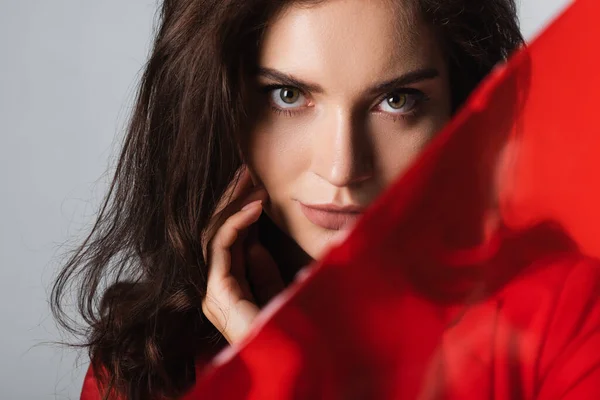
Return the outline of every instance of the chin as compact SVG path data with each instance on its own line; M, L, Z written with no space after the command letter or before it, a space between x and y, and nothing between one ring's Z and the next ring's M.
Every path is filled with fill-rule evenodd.
M300 240L296 240L299 246L314 260L320 260L334 247L341 244L347 236L350 230L336 230L338 231L326 230L318 227L318 232L313 231L309 233L303 238Z
M307 246L300 246L312 259L316 261L320 261L327 252L329 248L328 246L323 244L324 243L314 244L316 243L311 243Z

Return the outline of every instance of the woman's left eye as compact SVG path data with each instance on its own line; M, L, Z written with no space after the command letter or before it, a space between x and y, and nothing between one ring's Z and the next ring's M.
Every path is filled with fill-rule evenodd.
M419 91L410 91L412 92L399 91L387 95L378 105L379 111L388 113L401 115L410 113L416 109L420 102L424 99L425 95Z
M303 93L299 89L292 87L280 87L274 88L270 91L270 98L273 104L278 108L286 110L289 109L300 108L306 106L307 100Z

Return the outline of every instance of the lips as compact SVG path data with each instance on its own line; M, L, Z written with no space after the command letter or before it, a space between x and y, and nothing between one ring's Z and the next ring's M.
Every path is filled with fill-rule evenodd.
M351 226L361 217L361 208L354 206L347 206L343 207L332 205L307 205L300 202L300 207L306 218L314 224L325 229L332 230L341 230Z

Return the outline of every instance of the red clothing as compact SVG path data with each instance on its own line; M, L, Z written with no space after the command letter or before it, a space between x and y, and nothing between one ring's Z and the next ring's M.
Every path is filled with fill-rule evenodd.
M511 282L483 299L473 299L473 304L467 307L435 303L412 291L393 296L378 285L379 295L385 298L386 307L374 312L369 308L378 303L371 291L355 296L356 304L363 303L368 310L353 308L343 313L336 302L318 304L300 296L259 333L230 363L210 373L184 399L425 399L471 400L504 399L553 399L600 400L600 264L571 251L543 228L529 236L514 238L501 259L489 264L492 269L498 261L504 266L510 257L519 270ZM336 285L332 275L321 283L321 289L334 290L338 293L372 286L363 279ZM81 400L100 400L93 376L87 374ZM539 257L530 250L549 240L562 248L554 254ZM354 332L328 329L328 324L346 327ZM252 372L259 372L264 379L252 379ZM521 246L527 250L516 254ZM351 275L355 271L338 271Z

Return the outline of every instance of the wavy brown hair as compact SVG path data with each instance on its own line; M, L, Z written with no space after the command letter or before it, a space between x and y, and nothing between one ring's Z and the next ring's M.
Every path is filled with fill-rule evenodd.
M194 361L219 335L201 313L201 302L206 290L207 265L202 255L200 238L219 199L242 162L236 136L249 122L245 98L246 84L252 75L262 34L270 19L284 6L299 1L249 0L165 0L162 4L154 45L141 80L134 109L111 185L91 231L82 244L70 254L53 287L51 303L54 316L65 329L80 334L108 398L110 391L128 399L173 398L183 393L195 380ZM514 0L412 0L427 21L436 29L445 51L450 71L453 104L455 111L489 71L524 42L519 29ZM75 293L79 312L85 325L78 325L65 311L65 301L72 289ZM388 0L401 6L406 2ZM317 1L301 1L309 5Z

